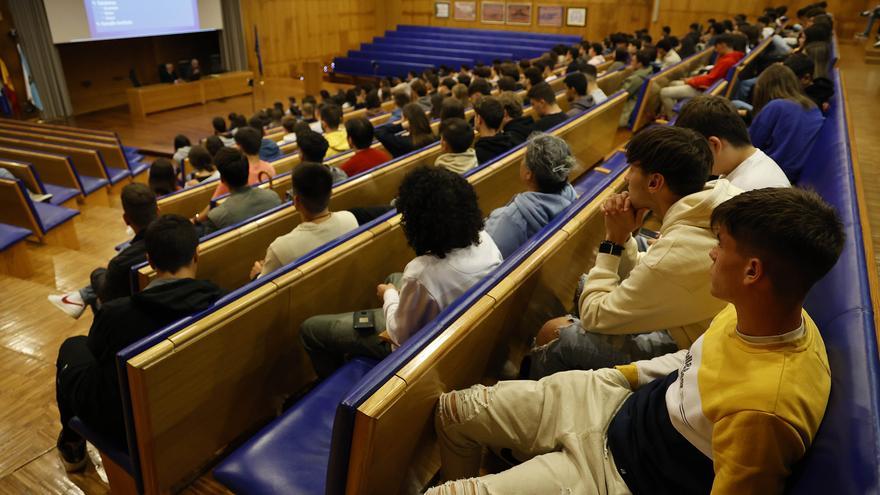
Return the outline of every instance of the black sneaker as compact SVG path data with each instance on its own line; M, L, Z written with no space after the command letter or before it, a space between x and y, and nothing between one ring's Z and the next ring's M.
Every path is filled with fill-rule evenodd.
M83 438L76 441L62 441L62 437L63 433L60 432L56 446L63 465L68 473L81 471L85 468L88 459L86 447L86 442Z

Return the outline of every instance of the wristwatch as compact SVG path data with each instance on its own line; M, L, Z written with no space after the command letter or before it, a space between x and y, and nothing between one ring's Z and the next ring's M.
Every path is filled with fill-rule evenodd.
M624 250L624 246L615 243L609 240L605 240L600 243L598 253L610 254L616 256L621 256Z

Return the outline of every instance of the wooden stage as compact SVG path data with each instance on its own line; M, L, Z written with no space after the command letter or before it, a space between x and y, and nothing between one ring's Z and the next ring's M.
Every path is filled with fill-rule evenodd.
M59 345L68 337L87 334L92 318L89 310L76 322L60 312L47 301L47 295L75 290L88 283L89 272L95 267L104 266L114 253L113 247L127 238L117 196L112 207L86 207L76 224L81 244L79 252L52 246L27 245L37 274L31 280L23 280L0 276L0 433L0 494L38 493L43 494L107 494L109 489L91 464L85 473L67 476L54 450L59 428L54 392L55 361ZM874 236L875 252L880 252L880 186L880 125L872 112L859 110L873 108L880 95L880 65L865 65L862 45L842 44L841 63L851 111L850 122L854 129L856 152L862 167L865 195ZM127 145L170 150L173 136L180 132L194 139L210 134L210 117L234 111L251 114L251 99L240 97L148 116L144 122L133 122L125 109L107 111L77 118L76 123L83 126L117 130ZM265 98L258 95L258 107L291 94L301 98L301 82L268 81ZM184 493L228 493L207 474L186 489Z
M249 117L258 109L272 106L275 101L281 101L287 108L289 96L295 96L299 104L305 95L303 82L295 79L285 78L267 78L262 86L256 83L254 95L238 96L156 113L152 113L143 118L132 116L127 106L123 106L82 115L71 118L65 123L81 127L117 131L124 145L164 153L173 153L173 138L179 134L185 135L194 142L213 133L211 121L214 116L226 116L233 111ZM322 88L334 93L339 89L348 89L350 85L323 82Z

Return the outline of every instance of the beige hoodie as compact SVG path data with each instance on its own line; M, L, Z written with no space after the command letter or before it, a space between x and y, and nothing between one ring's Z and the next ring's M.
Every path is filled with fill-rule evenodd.
M671 206L663 220L660 239L644 253L638 253L635 240L630 239L622 256L598 253L594 267L589 272L579 303L583 327L589 331L602 334L634 334L666 329L681 348L687 348L706 330L711 320L728 304L710 295L710 251L718 242L710 227L710 216L716 206L741 192L724 179L707 183L703 191L684 197Z
M435 162L435 166L444 168L459 174L463 174L469 170L476 167L478 163L474 148L470 148L463 153L446 153L438 156Z

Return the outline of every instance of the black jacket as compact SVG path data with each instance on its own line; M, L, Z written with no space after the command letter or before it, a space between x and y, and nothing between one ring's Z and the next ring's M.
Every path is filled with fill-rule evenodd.
M826 78L821 77L814 79L812 84L804 89L806 94L821 109L824 104L827 103L834 94L834 87L832 82Z
M102 303L131 295L131 277L130 273L133 266L146 261L146 249L142 231L131 240L129 245L110 260L105 273L103 283L94 288Z
M535 123L533 118L529 116L524 116L512 120L505 124L503 134L509 136L513 144L516 145L526 141L531 133L535 131Z
M400 124L379 126L375 132L376 138L392 156L396 158L404 155L416 150L414 146L410 135L399 135L404 129Z
M490 137L482 137L477 140L474 146L479 164L483 164L493 159L503 153L509 150L516 145L510 136L503 133L499 133Z
M540 118L535 124L535 129L540 131L545 132L561 123L566 121L568 117L563 111L558 113L545 115L545 116Z
M122 406L116 362L116 354L129 345L176 321L208 308L223 295L223 291L212 282L190 279L180 279L154 286L132 296L114 300L102 305L89 331L87 345L94 358L94 362L79 385L79 392L90 397L92 403L100 408L103 417L99 424L89 425L115 438L124 445L125 437Z

